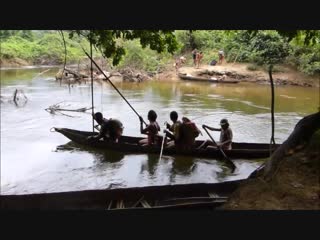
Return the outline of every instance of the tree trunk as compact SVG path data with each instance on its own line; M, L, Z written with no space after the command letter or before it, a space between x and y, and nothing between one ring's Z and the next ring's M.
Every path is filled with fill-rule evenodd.
M275 126L274 121L274 85L273 81L272 74L273 65L269 65L269 75L271 87L271 116L272 130L270 144L275 144L274 135L274 130ZM272 147L273 146L270 146L270 150Z
M288 138L272 155L270 160L268 160L262 168L258 169L251 174L248 178L253 178L259 176L263 176L265 180L271 180L280 162L287 156L292 155L296 151L301 149L306 146L312 136L320 127L320 110L319 112L309 115L300 120L295 126L294 130Z
M192 30L189 30L189 43L192 50L196 48L197 48L196 44L194 40L194 37L192 33Z

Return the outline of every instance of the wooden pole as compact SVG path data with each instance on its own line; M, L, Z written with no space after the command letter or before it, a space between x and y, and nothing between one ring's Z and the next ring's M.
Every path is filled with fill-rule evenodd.
M91 87L92 103L92 123L93 133L94 131L94 103L93 88L93 64L91 60ZM92 59L92 42L90 37L90 53Z
M137 112L131 105L127 100L121 93L117 88L101 69L97 64L84 49L85 48L82 48L85 54L90 58L91 62L91 64L93 63L97 68L100 71L113 87L126 102L130 107L136 114L139 118L140 116ZM143 120L143 122L146 126L148 124Z
M274 100L275 102L274 97L275 99L274 92L274 84L272 76L272 70L273 66L271 64L269 67L269 75L271 87L271 118L272 126L271 143L274 144L275 144L274 133L275 126L274 119Z

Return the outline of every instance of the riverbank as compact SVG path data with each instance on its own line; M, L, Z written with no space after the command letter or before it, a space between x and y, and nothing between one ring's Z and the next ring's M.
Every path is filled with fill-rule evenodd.
M128 68L118 69L114 71L116 76L115 81L120 81L119 73L131 72L132 78L131 76L130 81L136 82L137 76L143 76L143 78L148 80L152 79L170 81L180 81L178 74L187 74L191 76L198 76L211 78L224 76L224 79L229 80L236 80L242 82L251 82L261 84L270 84L268 72L264 69L262 67L251 70L252 64L242 63L223 63L225 64L215 66L203 65L198 68L191 66L183 66L176 72L173 66L169 65L160 72L150 73L144 71ZM290 85L308 87L320 87L320 77L316 76L309 76L294 69L288 66L277 66L273 75L273 80L276 85ZM17 58L15 59L1 59L0 61L2 69L32 67L32 63ZM38 67L45 66L45 67L58 66L54 63L47 63L47 62L36 66ZM88 65L87 60L84 60L77 64L84 65ZM128 78L124 78L123 80L127 80Z
M188 66L181 67L177 73L183 74L187 74L193 76L209 77L208 78L214 77L218 78L223 76L225 80L236 80L242 82L252 82L262 84L270 84L268 72L261 68L250 70L250 64L242 63L224 63L223 65L211 66L207 66L203 65L199 68L192 67ZM309 87L319 87L320 77L314 76L316 77L309 76L298 71L288 66L280 66L276 68L273 74L273 80L276 85L291 85ZM179 79L174 71L171 76L167 73L167 77L170 76L172 80Z
M26 66L30 66L34 65L34 64L28 61L18 58L4 59L6 58L0 58L0 63L1 69L4 68L21 68Z
M30 67L28 68L36 67L40 67L38 68L45 67L56 67L60 65L61 65L61 63L55 60L48 60L30 61L19 58L12 58L8 59L4 58L0 58L0 63L1 69L12 69Z
M224 210L320 210L320 185L319 181L320 171L320 130L313 135L313 137L308 146L304 149L290 156L284 158L273 178L269 183L260 178L249 179L238 188L232 195L229 201L221 208Z

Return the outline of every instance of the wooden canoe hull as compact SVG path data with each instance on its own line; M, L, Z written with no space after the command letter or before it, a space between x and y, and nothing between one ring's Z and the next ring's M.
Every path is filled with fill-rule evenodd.
M228 196L245 180L237 180L228 182L216 183L202 183L190 184L172 185L154 186L130 188L109 189L101 190L92 190L65 192L49 193L14 195L1 195L1 209L14 210L24 209L43 210L66 209L87 209L120 210L135 210L147 208L157 209L174 208L193 208L206 207L214 208L222 205L228 198Z
M125 153L151 153L160 154L160 147L153 146L141 147L138 143L142 138L138 137L122 136L118 143L109 142L101 140L94 143L90 143L87 141L87 137L98 133L87 132L64 128L55 128L56 131L62 134L74 142L81 145L101 149L108 149L118 151ZM265 158L269 157L270 152L269 148L269 144L259 143L238 143L234 142L232 145L233 149L224 151L226 155L230 158L237 159L241 158L248 159ZM168 156L176 155L196 157L205 158L222 158L222 154L218 150L214 149L203 149L197 150L196 148L186 151L179 151L175 149L166 149L166 147L163 151L163 155L170 155ZM202 141L196 141L196 146L198 146L204 142ZM275 148L280 147L279 143Z
M202 82L218 83L233 84L239 83L239 81L235 80L215 80L208 78L201 77L189 76L181 74L177 75L183 80L195 81Z

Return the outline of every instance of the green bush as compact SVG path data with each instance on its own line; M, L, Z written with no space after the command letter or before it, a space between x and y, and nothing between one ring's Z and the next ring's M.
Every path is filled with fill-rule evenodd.
M172 55L166 52L160 54L153 50L147 47L146 48L142 48L139 40L134 40L130 41L123 42L126 53L122 60L120 62L118 68L129 67L142 70L149 71L157 71L164 68L169 63L173 60Z
M258 70L258 66L255 64L251 64L247 66L247 70L252 71L257 71Z
M10 37L6 38L6 40L2 42L1 57L8 59L13 58L19 58L36 63L40 62L43 60L50 61L58 63L64 63L65 53L63 42L61 36L56 32L49 32L41 35L38 33L34 35L39 37L36 39L31 38L30 32L24 32L20 33L16 31L17 32L11 33ZM76 42L71 40L66 36L65 37L67 49L67 63L73 63L84 57L84 55L80 47ZM83 46L87 43L82 42Z
M282 66L278 65L274 65L273 69L272 70L273 73L281 73L285 72L284 68ZM263 67L264 71L268 71L269 69L268 70L269 66L268 65L264 65Z
M184 30L178 30L174 32L178 42L178 50L176 52L180 54L189 51L193 50L192 49L192 47L190 43L190 36L188 31Z
M256 32L240 30L242 31L237 31L232 35L233 39L228 38L225 46L227 61L234 61L235 59L240 62L250 62L259 65L274 63L284 60L288 54L289 49L290 49L284 38L283 38L275 31L259 31Z
M15 36L10 36L6 41L2 43L1 47L1 51L2 57L9 59L10 58L19 58L28 60L32 60L39 49L39 46L35 43L22 38L23 37Z
M295 46L294 44L291 54L288 59L288 63L292 65L297 67L300 71L305 73L309 75L315 75L320 74L320 49L319 45L309 46Z
M284 61L289 54L289 46L281 36L277 32L273 31L259 31L252 39L250 42L250 49L252 52L252 59L258 63L256 64L276 64Z

